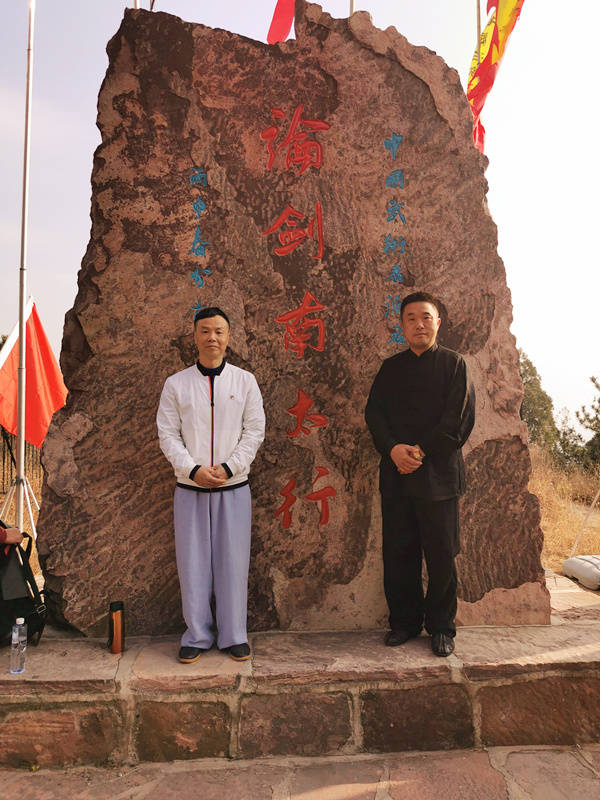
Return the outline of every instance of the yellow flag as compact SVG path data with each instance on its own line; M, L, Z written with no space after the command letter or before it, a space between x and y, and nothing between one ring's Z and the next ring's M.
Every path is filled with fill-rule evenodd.
M475 145L483 152L484 134L485 132L480 120L480 115L487 97L492 87L509 37L521 12L525 0L488 0L487 9L488 14L493 7L496 7L481 35L479 53L475 51L471 65L467 89L467 97L470 103L474 120L473 125Z

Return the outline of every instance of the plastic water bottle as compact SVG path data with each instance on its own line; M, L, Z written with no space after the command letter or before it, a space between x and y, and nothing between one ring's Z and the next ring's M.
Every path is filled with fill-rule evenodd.
M11 649L10 658L10 674L19 674L25 672L25 667L27 643L27 626L23 617L18 617L15 622L12 629Z

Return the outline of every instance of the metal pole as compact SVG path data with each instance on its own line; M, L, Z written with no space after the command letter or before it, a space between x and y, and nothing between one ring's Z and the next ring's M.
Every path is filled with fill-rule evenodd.
M600 488L599 488L585 517L582 522L572 549L569 558L573 558L576 551L578 547L583 531L588 520L593 510L596 503L600 497Z
M350 0L349 7L350 5L350 9L349 11L350 17L354 12L354 0Z
M25 411L26 365L25 358L26 346L25 306L26 300L27 224L28 220L29 176L31 120L33 57L33 42L35 7L35 0L29 0L27 59L24 150L23 171L20 271L19 276L19 348L18 393L17 442L17 463L16 482L17 486L16 525L21 531L23 526L25 462Z
M477 10L477 63L479 66L480 60L481 36L481 17L480 0L476 0Z

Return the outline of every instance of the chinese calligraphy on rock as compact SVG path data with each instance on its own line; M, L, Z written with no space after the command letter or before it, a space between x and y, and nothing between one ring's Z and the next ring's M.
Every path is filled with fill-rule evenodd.
M387 223L406 224L405 202L399 200L397 196L392 196L387 200L385 208ZM385 237L383 247L384 255L393 255L394 259L405 253L407 242L405 238L388 233ZM404 190L405 186L404 169L396 168L391 171L385 180L385 186L389 189ZM388 294L385 301L385 309L384 318L399 316L401 307L401 299L399 295L392 296ZM389 138L384 138L384 148L390 152L392 161L396 160L399 147L403 140L401 134L393 133ZM401 263L396 263L391 266L391 271L384 281L396 284L404 282L403 269ZM401 325L397 324L393 329L388 343L405 344L405 339L403 335Z
M273 124L259 133L267 148L267 171L278 163L295 172L298 180L310 167L318 171L323 164L323 147L316 137L317 132L330 130L328 122L303 116L303 106L298 104L288 125L285 112L278 108L272 109ZM276 234L279 244L272 252L280 257L289 255L310 241L317 245L309 257L320 260L324 257L323 209L318 198L314 204L314 214L296 209L289 203L263 232L262 237ZM298 360L304 358L307 349L323 353L325 345L325 323L320 313L327 309L310 291L306 291L299 307L286 311L275 318L275 322L284 326L283 341L284 350L291 350ZM310 436L313 431L327 426L329 418L313 409L314 401L303 389L297 388L297 403L284 410L295 419L295 425L286 429L286 436L291 439L301 436ZM327 467L316 466L317 475L313 483L313 490L304 496L304 500L316 503L320 510L319 526L328 524L330 516L329 502L336 496L336 489L327 485L316 487L316 483L329 474ZM296 478L292 476L278 493L284 499L275 512L275 517L281 517L281 525L285 530L292 524L293 508L298 499Z

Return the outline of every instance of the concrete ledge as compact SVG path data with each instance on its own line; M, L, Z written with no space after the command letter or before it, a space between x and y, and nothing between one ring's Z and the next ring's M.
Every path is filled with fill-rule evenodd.
M398 648L385 648L382 632L352 633L269 633L252 635L253 659L239 664L214 649L189 666L176 662L178 643L174 638L131 639L123 655L111 656L102 641L47 638L28 652L27 672L22 676L3 675L0 681L0 763L7 766L117 764L210 758L250 759L265 756L314 756L466 748L493 745L568 745L600 742L600 723L596 711L600 704L600 622L577 622L544 627L460 629L455 655L443 660L431 654L429 637L422 636Z

